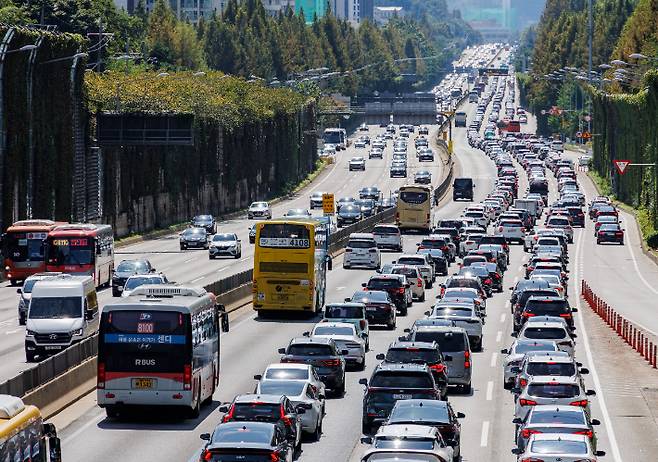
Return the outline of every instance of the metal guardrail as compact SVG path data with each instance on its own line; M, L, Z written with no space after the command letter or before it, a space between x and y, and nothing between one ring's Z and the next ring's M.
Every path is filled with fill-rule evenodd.
M392 221L395 216L397 208L393 207L371 216L354 224L338 230L330 236L329 252L334 252L343 247L349 238L349 235L353 233L370 231L376 224L384 222Z

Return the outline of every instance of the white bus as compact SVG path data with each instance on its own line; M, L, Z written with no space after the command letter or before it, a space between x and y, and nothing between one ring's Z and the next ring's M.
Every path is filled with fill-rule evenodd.
M335 146L336 151L345 149L349 146L349 142L346 130L342 128L328 128L324 130L323 139L325 145L329 144Z
M174 406L182 408L190 418L198 417L202 403L210 402L220 379L220 323L222 332L228 331L228 317L223 306L216 304L215 296L202 288L167 285L143 285L133 291L130 296L103 308L100 325L98 351L97 400L99 407L105 408L108 417L117 417L124 408L132 406Z

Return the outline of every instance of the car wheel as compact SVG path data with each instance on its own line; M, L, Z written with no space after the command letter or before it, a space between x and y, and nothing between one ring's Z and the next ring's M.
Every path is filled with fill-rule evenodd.
M390 330L395 330L396 328L396 319L392 319L394 320L388 322L387 327Z
M321 437L322 431L322 425L323 421L322 416L320 416L317 423L316 424L315 432L313 434L313 440L315 441L319 441Z
M601 241L598 239L597 238L596 244L599 245L601 244Z
M465 394L470 394L472 391L472 384L470 383L466 384L468 385L463 385L461 388L462 393Z
M426 298L424 290L423 293L421 297L419 299L420 302L424 302Z
M26 350L25 352L26 356L26 361L29 362L35 362L36 353L35 352Z
M427 289L431 289L433 287L433 283L431 280L426 286Z
M357 370L360 371L364 371L366 367L366 360L364 355L363 362L358 366Z
M624 245L624 241L622 239L620 242L621 245Z
M372 431L372 423L368 420L366 419L362 419L362 433L367 435L371 433Z
M335 393L335 394L337 397L341 397L344 395L345 391L345 376L343 376L343 380L340 386L336 388Z
M237 259L241 258L241 251L240 251L236 254L235 259Z
M209 254L209 260L213 260L215 257L214 256Z
M180 248L180 250L186 250L186 247L181 245Z
M26 316L21 315L19 318L19 325L25 325L26 323Z
M196 419L199 417L200 413L201 402L200 395L201 390L200 389L200 384L197 391L197 400L194 406L188 409L188 415L187 417L191 419Z
M408 308L406 307L400 309L400 315L403 316L407 316L408 314Z
M14 279L10 279L10 285L15 287L16 286L18 285L18 280Z

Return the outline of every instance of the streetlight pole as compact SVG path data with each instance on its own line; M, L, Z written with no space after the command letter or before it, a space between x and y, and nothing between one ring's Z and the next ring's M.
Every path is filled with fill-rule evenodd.
M27 73L26 77L27 83L27 97L28 129L28 141L27 145L28 151L28 173L27 182L26 205L26 215L29 220L33 217L34 174L34 145L33 136L34 118L32 105L33 95L33 88L34 84L33 80L34 68L38 50L44 40L44 36L40 35L36 42L36 46L30 53L28 61Z
M589 84L591 85L592 71L592 64L593 42L593 6L592 4L593 0L588 0L588 76L587 76ZM588 115L589 115L587 123L588 131L591 135L591 95L588 98Z

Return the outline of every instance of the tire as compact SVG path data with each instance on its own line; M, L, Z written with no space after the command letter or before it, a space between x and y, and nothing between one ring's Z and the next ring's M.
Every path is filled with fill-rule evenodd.
M360 371L364 371L366 367L366 361L364 356L364 361L359 366L358 364L357 370Z
M597 239L596 244L599 245L601 244L601 241Z
M367 435L371 433L372 431L372 423L365 419L362 419L362 433Z
M234 258L237 259L241 258L241 250L239 253L238 252Z
M619 244L623 246L624 245L624 241L622 239L619 243L621 243Z
M35 362L36 353L35 352L26 350L25 353L27 362Z
M18 280L14 279L11 279L10 281L10 285L14 287L19 285Z
M19 325L25 325L26 323L26 317L24 316L19 316Z
M322 415L317 422L315 430L313 434L313 440L315 441L319 441L321 437L322 433L322 426L323 420Z
M469 384L461 386L461 392L464 394L470 394L472 391L472 385L470 382Z
M426 286L427 289L431 289L433 287L433 283L431 280Z
M396 328L396 320L393 320L393 323L389 322L387 325L388 330L395 330Z
M400 309L400 316L407 316L408 314L408 308L406 307Z
M186 250L186 247L181 245L180 248L181 252L183 250Z
M195 406L188 409L187 416L190 419L196 419L199 417L200 413L201 402L200 395L200 385L198 386L197 395L197 400Z
M419 299L420 302L425 302L426 298L424 290L423 293L421 297Z
M343 376L343 381L341 385L334 390L337 397L341 397L344 395L345 391L345 376Z
M212 260L216 258L214 256L209 254L209 260Z
M114 405L110 405L105 407L105 411L107 418L114 419L118 418L119 414L118 410Z

